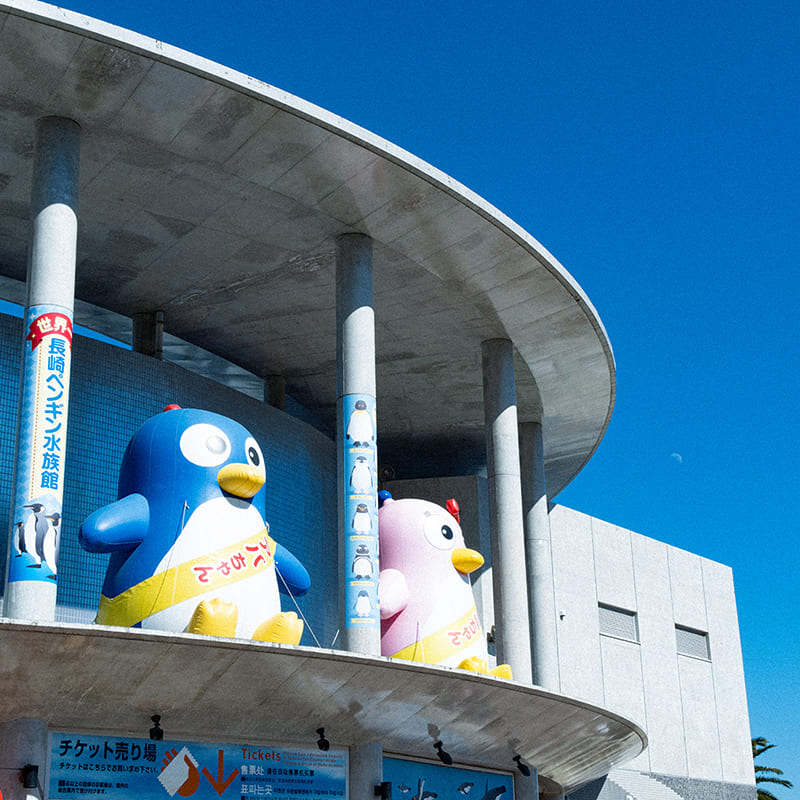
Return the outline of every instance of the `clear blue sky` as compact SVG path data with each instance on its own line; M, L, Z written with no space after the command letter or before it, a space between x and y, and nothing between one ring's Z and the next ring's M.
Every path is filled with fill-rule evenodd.
M474 2L310 2L306 0L239 0L230 4L200 0L65 0L66 7L136 30L230 66L322 106L387 138L438 167L489 200L539 239L579 281L600 313L614 347L618 369L617 405L608 433L591 463L557 499L562 503L732 566L736 585L752 730L779 745L761 763L778 766L800 785L800 625L796 398L800 389L797 311L800 252L800 4L787 2L630 2Z

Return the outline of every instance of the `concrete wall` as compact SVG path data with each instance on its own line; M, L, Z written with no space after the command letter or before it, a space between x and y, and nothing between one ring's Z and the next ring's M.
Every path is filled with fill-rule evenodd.
M638 721L648 731L649 748L624 768L653 773L740 784L753 784L749 726L732 575L728 567L557 505L551 511L561 691L617 711ZM639 643L600 633L598 603L637 613ZM679 654L676 645L675 625L707 633L711 659Z

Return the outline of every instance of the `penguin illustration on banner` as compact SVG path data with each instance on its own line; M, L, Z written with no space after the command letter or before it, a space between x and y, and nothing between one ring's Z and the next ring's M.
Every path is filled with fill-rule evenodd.
M365 400L359 399L355 401L354 409L347 424L346 431L346 439L350 439L355 447L369 447L374 437L374 429L371 415L368 409Z
M91 515L80 528L79 541L88 552L111 553L96 621L103 624L256 639L298 644L304 626L294 612L281 612L279 592L304 595L310 583L307 571L291 553L273 540L264 517L265 464L261 448L249 432L237 422L212 412L171 406L145 422L128 445L120 471L118 500Z
M483 564L483 558L477 551L465 548L456 501L449 501L447 510L431 502L415 499L393 500L388 492L380 492L381 503L378 513L379 546L381 557L379 584L381 623L381 653L385 656L460 668L510 678L511 671L507 664L489 669L487 646L475 605L469 575Z
M360 590L355 603L354 610L357 616L361 618L368 618L370 615L372 607L368 592L364 590Z
M368 535L373 528L372 519L367 504L363 503L358 503L353 516L351 526L355 535Z
M48 513L46 505L60 507L54 496L48 494L36 501L27 504L22 507L28 510L24 519L15 523L15 534L12 540L15 559L27 555L26 567L41 571L41 578L56 580L60 534L61 515L57 512Z
M367 494L373 490L374 482L372 472L366 457L360 455L355 458L355 463L351 472L349 481L351 492L355 494Z
M362 543L357 546L355 555L352 566L352 571L353 575L356 580L363 580L372 578L373 572L373 565L368 545Z

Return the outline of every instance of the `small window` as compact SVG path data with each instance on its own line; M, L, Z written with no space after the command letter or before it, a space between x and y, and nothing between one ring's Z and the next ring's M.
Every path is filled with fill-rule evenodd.
M710 660L710 651L707 633L677 625L675 626L676 634L677 653L706 660Z
M636 613L602 604L598 605L599 616L599 626L601 634L634 642L639 642L639 634Z

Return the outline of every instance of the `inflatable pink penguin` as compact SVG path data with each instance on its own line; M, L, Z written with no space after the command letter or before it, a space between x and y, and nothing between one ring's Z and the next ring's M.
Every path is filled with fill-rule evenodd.
M509 665L500 665L489 671L487 664L487 646L475 605L469 575L483 564L484 559L477 551L466 548L458 518L458 507L454 500L448 501L448 510L428 501L416 499L393 500L388 492L381 492L382 501L378 514L380 565L381 651L384 656L459 668L511 678Z

